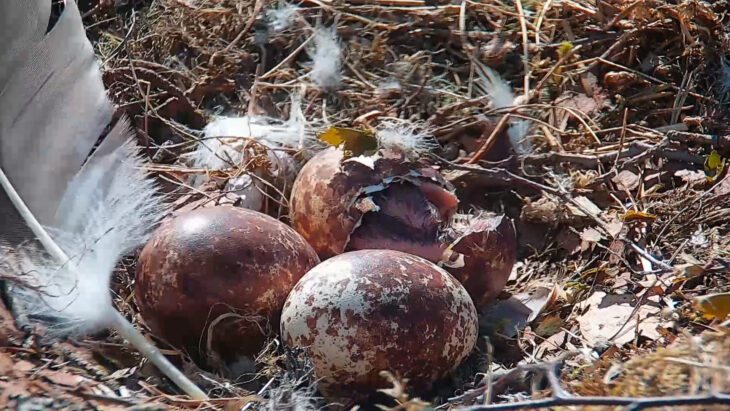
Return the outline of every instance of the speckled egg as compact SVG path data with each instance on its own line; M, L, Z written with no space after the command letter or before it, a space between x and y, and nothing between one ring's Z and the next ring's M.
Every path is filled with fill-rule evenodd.
M382 250L362 250L342 254L325 261L308 272L297 284L285 303L281 319L281 335L285 345L304 348L310 355L325 392L369 393L388 384L379 373L384 370L411 381L410 386L425 388L457 367L472 352L477 336L477 312L467 292L454 277L425 259L398 251Z
M223 359L231 359L237 356L257 353L272 330L276 331L281 309L288 294L300 278L319 262L317 255L302 237L289 227L275 219L261 213L240 208L224 206L198 209L165 221L153 234L141 253L137 265L135 290L136 300L145 321L154 333L176 346L197 354L212 355L208 348Z

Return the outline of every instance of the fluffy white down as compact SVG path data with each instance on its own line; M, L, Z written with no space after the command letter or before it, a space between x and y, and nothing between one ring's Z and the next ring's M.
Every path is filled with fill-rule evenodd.
M266 14L269 29L274 32L278 32L287 29L296 15L296 14L299 9L297 6L284 2L279 2L278 8L268 10Z
M338 87L341 81L341 55L340 44L335 27L320 27L315 28L312 41L313 46L309 48L308 52L312 61L312 65L309 75L311 80L318 86L323 89L332 89Z
M53 229L49 230L53 238L69 257L71 261L61 265L36 249L28 246L0 258L0 267L10 270L26 283L36 287L19 287L14 290L21 321L36 318L49 320L49 331L56 336L72 334L77 335L91 333L109 326L115 313L109 288L112 273L118 259L133 248L143 243L166 209L153 182L144 171L144 164L134 143L128 142L95 163L71 182L59 206Z
M416 155L428 152L438 147L438 143L433 136L426 132L422 131L418 131L419 125L403 120L395 118L382 120L376 129L376 136L381 147L396 147L408 154L414 154Z
M309 146L313 139L314 134L304 117L301 107L300 97L293 95L289 120L285 121L265 116L218 117L212 120L204 129L204 139L200 141L190 160L193 167L211 170L219 170L227 168L231 165L239 165L244 159L244 142L241 138L250 138L269 148L287 147L292 148L304 148ZM285 152L274 150L269 150L269 159L274 163L284 162L288 163L292 160Z

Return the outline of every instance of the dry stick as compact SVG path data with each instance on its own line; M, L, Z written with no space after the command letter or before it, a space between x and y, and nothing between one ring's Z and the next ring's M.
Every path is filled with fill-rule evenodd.
M251 16L244 27L234 39L231 43L229 43L223 51L229 51L239 43L245 36L249 32L262 8L263 8L264 2L263 0L257 0L252 11ZM212 54L208 62L208 66L214 66L216 57L217 58L221 51L218 51Z
M639 398L625 397L602 397L598 396L580 397L575 396L569 397L560 397L486 406L462 408L466 411L533 409L560 406L622 406L627 407L626 410L638 410L647 408L670 407L675 407L685 405L700 405L723 404L730 404L730 395L726 394L717 393L715 394Z
M507 389L509 385L526 373L544 373L548 370L553 370L557 373L562 362L580 353L576 351L567 351L559 356L558 358L552 361L533 364L523 364L494 376L491 380L487 380L487 384L483 386L472 389L459 396L447 399L450 404L461 404L471 402L487 392L502 392Z
M640 4L644 3L644 0L637 0L633 3L625 8L614 17L603 29L605 31L609 30L620 21L630 14L633 9Z
M534 88L531 93L532 97L536 97L538 93L550 79L556 70L570 57L584 46L579 45L579 46L574 47L567 53L561 56L558 60L543 77Z
M672 114L670 124L674 124L678 122L681 111L687 97L687 93L689 89L690 81L691 83L694 71L685 73L681 86L683 90L676 94L676 95L672 110Z
M560 191L554 188L536 182L515 174L503 168L485 168L478 165L462 165L447 160L434 154L428 154L433 158L447 165L453 169L473 172L484 176L493 183L514 186L519 186L538 191L544 191L550 194L559 195Z
M571 351L560 356L557 360L549 362L522 366L515 368L499 379L490 383L496 386L507 384L512 381L524 371L545 375L553 392L552 398L525 401L509 403L461 408L468 411L490 410L533 409L560 406L600 405L613 406L625 406L629 410L635 410L653 407L693 405L730 404L730 394L712 393L701 395L671 396L661 397L648 397L640 398L608 396L604 397L596 396L573 396L563 389L559 381L559 375L562 362L578 353ZM463 403L467 401L473 401L489 389L485 386L474 389L458 397L449 399L449 403Z
M498 137L501 133L507 124L511 116L509 112L503 115L490 134L479 149L477 151L465 164L473 164L480 160L482 157L488 153L496 142Z
M672 217L670 218L660 231L652 244L652 247L655 247L659 242L665 232L674 221L682 215L688 210L710 193L718 186L730 177L730 173L727 173L724 177L714 185L705 191L698 197L688 205L678 212Z
M524 94L525 102L529 102L530 94L530 76L531 72L529 64L529 49L527 29L521 0L516 0L515 3L516 8L519 15L519 19L521 30L523 46L523 57L522 55L524 70L525 71L523 80Z
M618 168L618 163L623 146L625 141L627 122L628 112L629 110L627 106L624 110L622 124L620 139L619 145L619 149L617 150L616 157L614 163L614 169Z
M535 30L535 42L539 47L540 41L540 29L544 18L550 8L552 4L553 0L547 0L542 8L537 20Z
M314 37L314 33L306 39L303 43L278 64L273 68L258 78L261 80L265 80L266 79L276 72L282 67L295 59L297 55L301 52Z
M652 76L617 63L607 60L601 57L597 57L590 65L601 63L632 73L651 81L668 87L676 91L686 91L688 95L705 102L720 105L718 101L706 96L682 88L673 84L668 83Z

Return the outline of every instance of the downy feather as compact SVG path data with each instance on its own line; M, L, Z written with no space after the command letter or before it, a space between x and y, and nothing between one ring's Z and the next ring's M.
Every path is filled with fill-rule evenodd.
M115 311L109 290L110 277L119 258L146 240L149 231L163 214L165 207L152 180L147 177L142 159L134 142L128 141L111 153L96 159L95 163L72 181L59 207L54 227L49 230L52 237L71 260L62 264L30 246L21 247L20 258L6 259L4 266L19 274L25 273L23 278L38 288L18 287L14 290L16 311L23 314L22 321L46 320L54 336L91 333L113 326Z
M398 148L407 154L418 155L428 152L438 147L438 143L434 137L425 131L419 131L420 126L405 120L394 118L382 119L376 128L376 137L380 146Z
M279 147L298 148L309 148L313 142L314 132L306 121L301 109L300 97L295 94L292 99L289 119L285 121L267 116L216 117L204 129L204 139L200 141L190 160L193 167L211 170L219 170L227 168L231 165L239 165L243 160L244 154L239 144L241 138L250 138L269 148L275 149ZM270 156L272 160L282 159L284 153L274 150L270 150Z
M315 28L313 36L313 46L308 49L309 54L312 61L309 76L312 81L319 87L326 90L336 88L340 85L341 79L341 57L340 42L335 27L327 27L319 26Z
M495 108L498 109L509 107L515 105L515 97L512 92L510 85L495 71L479 62L475 62L476 71L479 78L475 83L477 90L489 98ZM530 122L526 120L511 120L509 129L507 131L510 142L516 153L522 155L532 153L532 146L530 142L526 137L530 127Z
M268 10L266 13L266 18L270 32L278 32L287 29L296 15L299 8L296 6L283 1L280 1L277 8Z

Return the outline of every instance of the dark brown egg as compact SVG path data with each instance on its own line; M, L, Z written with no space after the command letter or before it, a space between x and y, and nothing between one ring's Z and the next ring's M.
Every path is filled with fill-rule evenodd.
M362 250L342 254L325 261L308 272L293 289L284 306L281 319L281 338L288 346L305 348L312 359L317 377L322 379L324 393L366 394L388 385L379 372L385 370L410 381L409 386L426 388L459 365L473 349L477 336L477 313L468 293L455 278L442 269L422 258L397 251L381 250Z
M319 262L317 255L302 237L286 225L268 216L254 211L233 207L213 207L192 211L166 221L155 231L139 257L135 286L136 300L145 321L154 333L162 337L172 344L196 354L211 354L208 347L226 361L237 356L257 353L272 330L276 330L282 306L288 294L299 279Z

